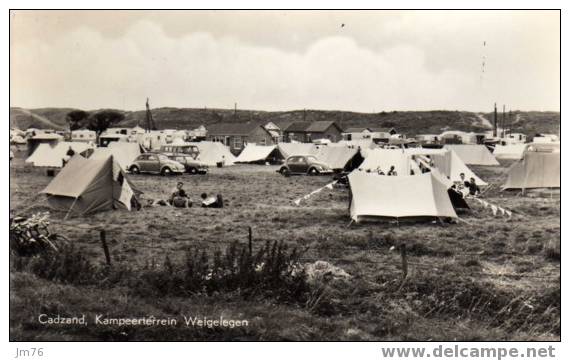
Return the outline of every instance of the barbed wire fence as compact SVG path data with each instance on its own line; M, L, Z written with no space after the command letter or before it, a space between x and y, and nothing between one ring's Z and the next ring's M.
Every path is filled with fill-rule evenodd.
M396 272L400 272L404 280L414 271L429 272L435 274L442 274L452 272L447 268L441 266L443 262L460 258L466 260L491 260L497 257L544 257L543 253L530 253L507 251L488 251L471 252L455 248L442 251L430 251L424 254L415 255L412 249L405 243L380 246L358 246L336 247L326 245L317 248L308 246L294 245L284 242L290 249L297 248L300 252L299 262L312 263L319 261L334 263L340 266L348 264L370 266L386 271L387 267L380 267L388 265ZM176 236L177 242L166 245L153 240L149 242L143 238L139 232L113 229L111 230L96 226L66 225L66 226L85 230L93 234L89 243L100 243L103 254L108 265L112 265L113 259L123 253L128 253L133 248L149 250L152 254L153 263L157 260L177 252L182 254L191 249L201 249L211 253L217 250L223 250L234 245L238 247L246 247L250 253L255 253L265 246L268 240L256 239L252 227L243 228L234 239L202 239L190 237ZM462 266L461 273L471 277L481 277L519 279L538 279L556 281L560 279L560 270L555 274L542 275L518 273L493 273ZM109 246L109 239L115 244L119 244L123 241L128 240L131 247L124 249ZM437 263L426 263L424 257L431 256L437 257ZM161 237L160 232L156 230L157 238ZM60 226L63 224L53 223Z

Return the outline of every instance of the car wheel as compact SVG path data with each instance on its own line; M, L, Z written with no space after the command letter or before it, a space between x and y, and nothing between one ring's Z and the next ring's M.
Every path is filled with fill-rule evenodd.
M132 167L131 165L130 171L134 174L140 174L140 170L138 166L134 165Z
M315 168L310 168L308 172L309 175L314 176L318 175L319 173L319 171Z
M172 174L172 172L170 168L168 167L164 167L161 171L161 175L166 176L168 176Z
M290 172L288 168L284 167L279 170L279 171L283 176L288 177L290 174Z
M198 174L198 169L193 167L191 167L190 169L189 167L188 173L192 174L193 175Z

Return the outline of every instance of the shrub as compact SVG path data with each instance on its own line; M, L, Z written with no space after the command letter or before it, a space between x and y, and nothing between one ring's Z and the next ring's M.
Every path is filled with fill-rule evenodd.
M255 253L250 254L247 247L233 243L223 253L218 250L211 257L204 251L197 248L187 251L183 262L174 263L167 254L163 264L157 269L144 270L131 286L139 295L164 295L185 296L202 293L210 295L219 292L231 292L238 291L243 297L264 296L287 302L303 302L309 289L304 272L299 270L299 254L296 249L289 251L286 245L281 242L267 243Z
M59 252L43 252L29 258L23 258L19 257L13 263L18 270L28 270L40 277L64 283L83 284L88 284L93 282L96 269L82 252L77 249L73 244L67 246L61 247Z

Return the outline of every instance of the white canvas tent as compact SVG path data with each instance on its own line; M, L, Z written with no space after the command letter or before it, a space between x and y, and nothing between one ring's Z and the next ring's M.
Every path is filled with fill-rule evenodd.
M517 143L519 144L496 145L493 154L498 159L513 159L515 160L522 159L524 152L526 148L527 144L521 143Z
M130 166L137 157L141 154L140 147L138 143L121 142L111 142L107 147L97 148L93 153L89 159L104 159L111 155L119 164L123 170L128 170Z
M366 217L387 217L391 218L420 217L446 217L457 218L447 192L447 187L434 173L428 173L410 176L401 176L395 177L385 176L359 171L353 171L348 177L351 191L350 216L353 221L358 222Z
M135 135L137 142L147 150L159 150L161 146L167 144L167 139L166 134L161 133L158 131L149 131L151 132L139 133Z
M467 180L473 177L478 185L483 186L488 184L482 180L466 166L453 150L447 149L414 148L400 149L387 149L377 148L368 151L363 163L359 167L360 170L375 172L379 167L386 175L392 165L399 176L410 175L412 170L416 174L421 173L418 165L420 162L429 167L436 167L441 174L449 178L451 182L461 181L460 174L464 173Z
M344 170L355 157L357 157L359 153L358 147L344 145L340 145L332 143L324 146L317 146L313 153L318 160L328 165L331 169L336 170Z
M123 208L130 210L132 198L137 196L138 192L129 181L126 175L112 156L101 159L88 159L76 154L57 175L41 193L48 195L48 203L53 207L71 214L82 215L105 210Z
M409 175L410 171L413 167L410 154L401 149L387 149L377 148L368 151L363 163L358 168L366 171L377 172L379 168L386 175L392 166L393 166L398 175Z
M509 171L506 183L502 189L517 189L540 188L560 188L560 152L554 152L550 153L542 152L525 152L523 159L513 164Z
M445 145L444 148L448 149L453 150L466 165L475 165L494 166L499 164L493 155L489 151L486 146L479 144L455 144L453 145Z
M268 160L273 154L280 158L283 158L280 153L276 145L269 145L267 146L250 143L244 148L235 161L237 163L245 163L262 162ZM279 152L277 155L273 152Z
M196 145L198 148L200 153L197 159L210 166L216 166L218 162L223 162L225 166L232 165L236 162L236 157L230 152L229 148L220 142L215 142L206 141L202 142L191 142L188 144Z
M46 167L61 168L63 165L63 159L68 158L67 154L70 148L77 154L81 153L90 148L93 147L87 143L81 142L58 142L54 147L44 143L39 144L31 156L27 158L25 162L31 164L36 167Z
M430 157L435 167L444 175L454 182L458 182L461 181L460 173L464 173L466 181L473 177L477 185L482 186L489 185L477 176L459 157L453 150L444 150L444 153L439 153L431 154Z
M312 155L315 153L316 149L314 145L310 143L279 143L278 146L279 149L284 158L287 158L294 155Z

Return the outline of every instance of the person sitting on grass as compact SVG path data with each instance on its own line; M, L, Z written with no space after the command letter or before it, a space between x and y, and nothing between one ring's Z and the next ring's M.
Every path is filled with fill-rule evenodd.
M183 182L178 182L169 199L169 204L175 207L184 208L190 207L191 203L189 202L189 198L187 194L183 188Z
M468 189L469 187L469 194L472 196L480 195L481 192L479 186L477 185L475 180L474 177L471 177L470 179Z
M223 208L223 201L221 195L213 196L208 196L206 192L201 194L202 202L202 207L207 208Z

